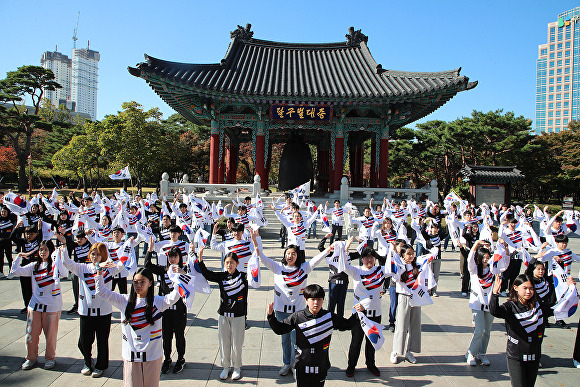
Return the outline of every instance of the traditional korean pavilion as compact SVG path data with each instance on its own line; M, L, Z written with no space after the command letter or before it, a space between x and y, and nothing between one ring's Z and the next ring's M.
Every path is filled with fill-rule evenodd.
M297 136L317 148L319 190L332 192L339 189L348 149L350 157L351 186L363 186L364 141L372 138L370 187L388 187L388 144L390 132L428 115L447 102L459 92L473 88L478 84L460 75L460 69L438 72L410 72L385 69L374 60L367 46L368 37L351 27L345 42L308 44L277 42L254 39L250 24L231 31L231 42L224 58L216 64L193 64L170 62L145 55L146 61L128 69L131 74L144 79L162 99L178 112L194 123L211 127L210 183L236 183L239 143L252 141L255 168L264 189L268 187L272 143L286 143Z

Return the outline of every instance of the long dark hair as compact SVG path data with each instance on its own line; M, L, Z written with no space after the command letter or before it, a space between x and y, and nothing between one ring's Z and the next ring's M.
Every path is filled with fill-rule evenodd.
M479 278L483 278L484 276L483 271L484 269L483 264L483 260L486 254L490 256L491 259L491 254L490 250L484 247L483 247L476 249L475 256L475 261L477 268L477 274Z
M173 246L167 253L167 257L169 258L169 256L175 256L177 255L179 259L178 266L181 268L183 268L183 256L181 250L178 246ZM169 268L170 264L169 265L169 260L168 258L166 267Z
M537 294L533 285L533 280L526 274L519 274L515 279L510 290L508 301L520 302L518 294L515 288L526 282L531 282L533 291L533 296L528 301L525 305L529 307L533 307L536 303L537 299Z
M419 273L419 268L416 261L416 255L415 257L411 263L409 263L413 266L412 271L414 278L418 278L417 277ZM413 249L412 245L406 243L401 246L399 255L402 257L408 249L414 250ZM401 279L404 283L405 282L407 281L409 276L406 270L401 275Z
M49 253L47 261L47 270L50 271L52 267L53 264L52 259L52 254L55 250L55 246L51 240L46 240L48 241L43 241L39 244L39 248L45 246L49 251ZM38 257L34 267L34 272L37 273L39 269L40 265L43 261L39 254L38 253Z
M296 252L297 256L295 263L295 267L300 267L304 262L305 264L305 254L302 254L301 250L300 249L297 245L291 244L292 245L288 245L284 251L283 256L281 262L283 265L287 265L288 263L286 260L285 255L286 257L286 253L289 249L293 249Z
M154 290L154 280L153 273L149 268L141 267L136 271L135 275L139 274L151 281L152 285L149 287L146 298L146 303L145 316L146 320L150 325L154 325L153 314ZM129 324L131 320L132 314L135 308L137 296L134 285L132 285L127 305L124 312L125 318L123 321L124 324Z

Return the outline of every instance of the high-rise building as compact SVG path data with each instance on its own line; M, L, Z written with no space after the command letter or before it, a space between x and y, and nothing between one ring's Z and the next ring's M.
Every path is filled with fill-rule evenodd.
M96 51L88 49L78 49L74 48L72 51L72 59L65 55L59 52L45 52L41 59L41 63L44 68L50 69L55 73L56 81L63 87L54 91L45 91L45 97L50 100L53 106L65 105L70 111L89 114L92 120L96 120L97 110L98 68L98 63L100 59L100 53Z
M72 56L71 96L72 101L76 104L76 111L80 113L88 113L94 121L96 119L98 80L98 63L100 59L100 52L88 49L73 49Z
M54 52L45 52L42 56L41 61L42 67L52 70L55 76L55 80L63 87L54 91L46 90L44 96L51 101L51 104L56 107L62 104L66 104L71 98L71 60L68 56L56 51Z
M535 127L536 135L544 132L552 133L567 129L569 122L573 120L580 120L580 7L575 8L559 14L557 21L548 23L547 36L547 43L539 45L537 65L536 100L536 112Z

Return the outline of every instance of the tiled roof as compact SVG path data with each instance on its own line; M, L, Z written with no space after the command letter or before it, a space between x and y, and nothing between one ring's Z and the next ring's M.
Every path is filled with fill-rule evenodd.
M439 107L458 92L476 87L477 82L469 82L468 78L460 75L460 69L440 72L408 72L383 69L373 58L366 44L367 37L351 28L347 42L319 44L304 44L284 43L253 39L253 33L247 28L241 33L232 32L232 40L224 59L218 64L191 64L170 62L145 55L146 61L128 70L133 76L146 78L151 75L186 86L197 91L259 98L271 98L312 101L345 100L398 102L426 93L445 94L440 100Z
M467 165L459 171L459 175L467 177L474 182L489 182L491 181L504 182L510 181L515 182L526 177L514 166L491 166Z

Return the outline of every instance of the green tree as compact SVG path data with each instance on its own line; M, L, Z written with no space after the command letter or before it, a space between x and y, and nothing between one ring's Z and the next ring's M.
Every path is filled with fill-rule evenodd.
M56 82L52 71L39 66L20 66L16 71L9 71L5 79L0 80L0 103L11 104L12 109L0 108L0 127L3 136L9 140L16 154L19 166L18 181L19 192L24 192L27 186L26 177L26 165L31 151L33 135L41 130L51 130L50 122L43 121L39 113L44 93L47 90L53 91L62 87ZM30 111L17 103L22 103L29 98L33 108Z

